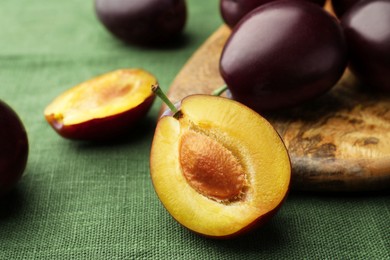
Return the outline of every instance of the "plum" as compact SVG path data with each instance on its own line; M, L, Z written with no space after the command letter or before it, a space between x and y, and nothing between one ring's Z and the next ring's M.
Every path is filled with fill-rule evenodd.
M257 7L264 4L271 2L276 0L220 0L220 12L225 23L231 28L235 26L241 18L242 18L248 13ZM307 1L312 2L317 4L323 6L326 0L304 0Z
M27 134L24 126L21 120L14 110L8 105L4 101L0 100L0 199L13 188L20 179L25 169L27 163L29 147Z
M131 129L135 128L142 119L146 116L154 101L155 97L150 88L150 86L157 83L156 77L152 74L143 69L135 68L124 68L102 74L80 83L64 92L55 98L46 108L44 112L45 119L56 132L63 137L74 140L97 141L103 141L121 137Z
M235 28L225 44L220 59L220 72L234 99L245 104L258 112L263 111L280 109L296 105L310 100L330 90L341 77L347 65L347 46L341 27L336 19L322 8L313 4L297 0L282 0L269 3L259 7L243 18Z
M350 52L350 68L354 75L366 86L378 90L388 92L390 91L390 79L389 75L390 71L390 0L371 0L369 1L361 1L357 3L343 15L341 22Z
M152 89L169 107L173 113L160 118L155 129L150 155L150 173L154 188L161 202L174 219L183 226L196 233L210 238L225 239L238 237L264 225L277 213L287 198L291 177L291 163L286 146L274 127L264 118L241 103L224 97L200 94L187 96L181 100L180 108L171 103L157 86Z
M109 32L124 42L132 44L151 45L166 43L171 41L183 31L186 22L187 16L186 4L184 0L146 0L138 1L116 0L95 0L95 10L99 19Z

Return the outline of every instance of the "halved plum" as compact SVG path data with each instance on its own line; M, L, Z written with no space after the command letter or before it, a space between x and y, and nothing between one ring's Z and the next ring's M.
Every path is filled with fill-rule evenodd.
M82 83L68 90L56 98L45 108L44 115L47 121L58 134L65 138L84 140L102 140L114 138L125 133L136 125L141 119L145 117L153 103L155 96L149 87L157 83L157 79L150 73L142 69L122 69L107 73Z
M257 113L240 103L233 100L221 97L205 95L194 95L183 98L180 110L172 116L163 116L158 122L153 140L150 158L150 164L151 176L156 193L168 212L181 224L193 232L212 238L229 238L243 234L266 223L278 210L286 198L289 187L291 172L291 166L287 150L279 135L269 123Z

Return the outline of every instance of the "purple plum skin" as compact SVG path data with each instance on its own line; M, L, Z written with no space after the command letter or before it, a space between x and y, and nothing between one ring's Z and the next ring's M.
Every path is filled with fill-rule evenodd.
M117 0L95 0L95 10L98 18L105 27L110 32L119 39L129 44L150 45L164 44L174 41L177 36L181 34L185 26L187 17L186 0L143 0L139 1Z
M228 26L232 28L248 13L257 7L276 0L220 0L220 12L223 19ZM325 5L325 0L302 0L307 1L315 3L321 6Z
M341 27L335 18L318 6L303 1L281 0L258 7L239 22L228 39L223 49L220 59L220 74L229 88L234 99L250 107L258 112L276 110L297 105L310 100L330 90L341 77L347 65L347 45Z
M367 1L363 0L356 4L343 15L341 22L346 38L349 49L350 62L349 66L354 75L367 87L384 92L390 92L390 4L390 0L373 0Z
M11 189L13 189L21 177L26 167L28 156L28 138L23 123L13 109L4 102L0 100L0 199L4 197Z

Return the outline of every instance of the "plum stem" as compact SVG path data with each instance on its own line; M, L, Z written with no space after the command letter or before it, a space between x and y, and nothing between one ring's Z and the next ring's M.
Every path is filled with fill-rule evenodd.
M219 96L223 94L228 88L226 84L214 90L212 93L213 96Z
M173 104L162 90L158 84L153 84L151 88L153 93L155 93L169 108L174 114L177 114L179 112L175 105Z

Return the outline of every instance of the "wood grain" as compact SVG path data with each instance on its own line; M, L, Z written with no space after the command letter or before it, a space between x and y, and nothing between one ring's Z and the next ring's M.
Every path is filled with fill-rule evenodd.
M332 90L323 96L311 102L284 112L261 114L271 122L279 133L287 146L291 159L293 171L292 182L292 189L297 190L350 192L355 191L374 191L390 189L390 96L386 95L373 93L360 87L350 72L346 71L342 78ZM171 100L178 101L191 94L209 94L224 83L219 73L219 58L224 44L230 34L230 29L222 25L193 55L179 73L169 88L168 95Z

